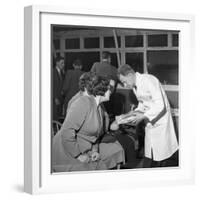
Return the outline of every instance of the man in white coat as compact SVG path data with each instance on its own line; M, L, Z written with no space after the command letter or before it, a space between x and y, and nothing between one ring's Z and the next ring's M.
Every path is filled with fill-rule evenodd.
M178 149L178 144L175 132L171 114L170 107L166 94L159 81L155 76L148 74L141 74L133 70L129 65L126 64L121 66L118 70L120 80L124 85L125 87L132 88L139 102L135 111L139 111L134 118L134 123L138 123L143 120L147 121L146 122L145 131L144 152L144 156L152 161L158 161L158 163L162 163L159 161L165 161L171 157ZM143 167L148 167L147 165Z

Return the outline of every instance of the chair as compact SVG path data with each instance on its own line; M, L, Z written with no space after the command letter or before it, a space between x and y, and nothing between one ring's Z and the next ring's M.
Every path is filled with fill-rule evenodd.
M56 135L56 134L60 129L62 125L59 121L53 120L52 123L52 136Z

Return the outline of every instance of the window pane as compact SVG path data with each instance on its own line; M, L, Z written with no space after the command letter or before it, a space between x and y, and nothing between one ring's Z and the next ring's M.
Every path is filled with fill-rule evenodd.
M84 48L99 48L99 38L85 38L84 41Z
M134 70L138 72L143 73L143 53L139 52L141 53L127 53L125 54L126 58L126 63L130 65Z
M115 48L116 47L115 44L114 37L104 37L104 48ZM118 45L118 47L121 47L121 44L120 37L117 37Z
M59 49L60 49L60 40L59 39L55 39L54 41L53 39L54 47L56 50Z
M148 71L149 73L154 75L159 79L161 83L166 84L173 85L177 85L178 83L178 51L174 50L169 51L165 50L167 51L148 51L147 54L147 63Z
M178 91L166 91L166 92L171 109L172 108L179 108L179 95Z
M178 34L173 34L172 37L172 45L177 47L179 45L178 40Z
M148 35L148 46L151 47L156 47L167 46L168 38L166 34L161 34L163 35Z
M80 39L79 38L75 38L73 39L66 39L65 42L65 48L68 49L79 49L80 47Z
M125 36L125 47L143 47L143 36L142 35L139 35L135 36Z

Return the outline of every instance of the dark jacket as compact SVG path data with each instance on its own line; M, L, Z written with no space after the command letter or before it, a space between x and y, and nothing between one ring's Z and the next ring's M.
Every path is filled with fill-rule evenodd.
M63 76L61 73L60 75L58 71L55 67L53 70L53 81L52 85L53 89L53 118L54 120L58 120L58 119L62 113L62 109L63 99L62 94L63 80ZM55 99L58 99L60 101L60 105L56 105L55 103Z
M64 103L65 107L65 111L66 110L68 103L73 96L79 91L79 79L80 77L83 73L84 72L78 69L74 69L76 70L69 70L67 71L63 85L63 91L65 98Z
M96 73L98 75L105 76L109 76L107 77L114 79L112 80L117 80L117 68L112 65L109 63L105 61L101 62L98 62L94 63L91 69L91 71Z

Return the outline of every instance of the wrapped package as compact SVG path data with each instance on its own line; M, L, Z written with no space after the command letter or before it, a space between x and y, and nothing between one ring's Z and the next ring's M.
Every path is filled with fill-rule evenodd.
M138 111L131 111L125 114L121 114L123 115L117 116L115 117L117 124L124 124L134 122L136 117L138 113Z

